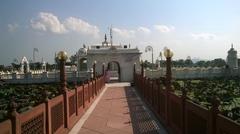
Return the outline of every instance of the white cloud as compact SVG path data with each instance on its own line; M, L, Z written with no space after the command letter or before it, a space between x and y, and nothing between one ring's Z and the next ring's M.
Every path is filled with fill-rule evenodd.
M13 32L16 31L19 26L19 25L15 23L13 24L9 24L7 25L8 29L9 32Z
M175 30L175 27L174 26L160 25L154 25L154 28L159 31L163 33L167 33Z
M193 34L190 34L193 39L198 40L213 40L217 38L218 37L214 34L210 33L200 33L196 34L192 33Z
M78 18L72 17L67 18L63 21L59 21L58 17L51 13L41 12L40 12L37 18L31 20L31 27L36 30L44 31L48 31L53 33L60 34L71 32L76 32L89 35L94 35L94 37L98 36L99 30L99 29L97 26L91 25L89 23L82 20Z
M50 32L59 34L66 33L67 31L64 26L60 21L57 16L53 15L52 13L40 12L37 18L38 19L32 20L31 21L31 25L33 29L44 31L50 31Z
M99 33L99 28L97 26L91 25L89 23L82 20L78 18L72 17L67 18L64 22L64 25L68 30L78 32L80 33L89 34L97 36Z
M149 34L151 33L151 30L145 27L138 27L137 31L142 33Z
M117 28L113 28L113 32L114 32L119 35L126 38L131 38L135 37L135 31L133 30L121 29Z

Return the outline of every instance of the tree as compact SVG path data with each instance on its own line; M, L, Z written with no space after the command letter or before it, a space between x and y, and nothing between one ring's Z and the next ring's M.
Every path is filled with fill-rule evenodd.
M4 71L5 68L4 65L0 65L0 71Z
M190 67L194 66L193 65L193 63L190 56L188 56L184 63L185 63L185 66Z
M222 67L226 66L226 64L225 60L221 59L222 58L218 58L211 61L211 66L214 67Z
M206 63L206 61L201 60L195 63L196 68L197 67L204 67Z
M15 70L19 70L20 68L20 64L12 63L11 64L13 69Z

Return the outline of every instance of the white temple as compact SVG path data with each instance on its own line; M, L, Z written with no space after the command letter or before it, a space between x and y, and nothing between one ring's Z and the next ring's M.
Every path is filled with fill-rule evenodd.
M110 38L110 42L107 41L107 37L105 34L105 39L102 43L102 44L93 45L87 48L86 48L85 44L82 49L81 47L79 50L77 54L76 53L77 59L77 65L78 71L83 71L92 70L92 68L95 61L96 63L96 70L97 74L102 74L102 67L104 63L105 69L105 70L109 70L111 72L111 76L116 77L118 81L132 81L133 79L133 67L135 62L137 67L139 67L140 63L140 57L141 53L138 48L131 48L130 45L121 45L113 44L112 41L112 35L110 34L111 40Z

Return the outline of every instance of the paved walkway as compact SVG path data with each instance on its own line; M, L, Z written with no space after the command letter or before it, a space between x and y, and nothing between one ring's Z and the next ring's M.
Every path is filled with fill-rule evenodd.
M84 116L75 126L70 133L87 134L158 134L158 133L162 134L166 134L166 132L162 126L157 122L155 117L152 114L145 106L145 105L138 96L133 88L129 86L129 83L114 83L110 84L107 84L101 95L99 97L93 104Z

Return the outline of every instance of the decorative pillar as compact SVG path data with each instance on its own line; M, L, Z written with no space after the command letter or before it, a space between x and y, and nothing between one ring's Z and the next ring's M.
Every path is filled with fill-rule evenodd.
M12 125L12 133L15 134L20 134L20 127L19 120L18 116L19 116L18 112L16 111L17 107L17 102L16 104L15 99L16 98L12 97L10 103L9 107L10 107L9 113L9 117L11 121Z
M171 81L172 77L171 66L171 59L173 55L173 52L169 50L171 49L166 49L164 52L164 56L166 57L166 80L165 78L166 82L166 99L167 97L166 102L166 117L167 125L169 125L169 95L172 90Z
M185 104L187 97L187 92L185 84L184 86L181 91L182 91L182 97L181 95L182 105L182 134L185 134Z
M171 83L172 78L171 63L171 57L166 57L166 86L167 90L171 91L172 90Z
M61 93L63 94L64 100L64 126L65 128L69 128L69 107L68 102L69 104L68 99L68 93L66 85L67 84L66 81L65 67L65 63L68 57L67 58L67 53L63 51L60 51L58 54L58 59L60 62L60 77Z
M42 102L45 103L46 118L45 122L46 124L46 134L50 134L51 133L51 129L49 119L51 118L51 114L50 109L48 96L49 94L49 93L44 87L44 90L42 90Z
M218 108L220 103L216 96L214 95L212 99L212 106L210 112L211 110L211 129L210 133L215 134L216 134L217 128L216 129L216 124L217 114L219 113L219 109Z

